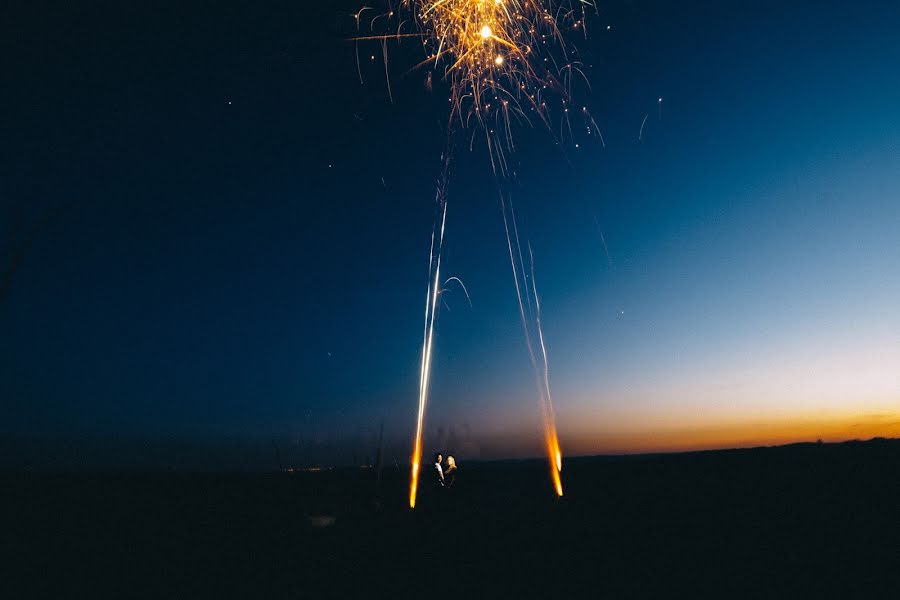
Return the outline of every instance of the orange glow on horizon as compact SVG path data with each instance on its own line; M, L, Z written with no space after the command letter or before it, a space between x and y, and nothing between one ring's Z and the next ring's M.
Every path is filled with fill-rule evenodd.
M839 442L856 439L870 439L876 437L900 438L900 412L882 412L877 414L842 414L819 416L787 415L776 418L712 422L697 424L640 425L633 423L618 428L590 433L579 427L579 431L566 433L571 453L582 455L601 454L634 454L648 452L676 452L780 445L821 440L828 442Z

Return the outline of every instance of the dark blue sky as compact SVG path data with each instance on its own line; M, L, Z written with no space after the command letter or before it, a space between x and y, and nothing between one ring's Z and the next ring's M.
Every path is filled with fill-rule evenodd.
M370 439L382 421L401 458L414 426L427 253L446 114L445 89L426 93L421 72L406 73L418 56L414 44L388 47L394 103L388 97L379 45L360 46L364 86L359 83L351 35L353 2L291 2L220 7L190 2L138 7L113 5L20 7L1 49L10 64L0 96L4 159L0 165L0 269L9 284L0 301L0 433L9 438L91 439L313 439L343 457L357 439ZM581 453L666 447L742 442L788 421L822 427L882 419L891 432L900 404L900 123L900 11L896 3L752 2L675 3L602 2L581 49L593 91L584 95L606 141L561 149L544 130L519 130L513 200L533 250L563 448ZM453 430L473 456L528 455L539 442L538 409L518 316L496 188L483 148L458 150L450 183L445 272L466 281L473 307L455 289L439 317L428 423L435 445Z

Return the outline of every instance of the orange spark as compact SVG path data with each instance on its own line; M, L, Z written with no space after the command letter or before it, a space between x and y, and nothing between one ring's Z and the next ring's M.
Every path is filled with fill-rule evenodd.
M398 16L399 26L388 30L384 24L382 33L353 38L359 40L420 37L426 58L417 67L431 66L443 72L443 79L449 84L450 118L465 128L473 121L484 133L494 170L507 175L506 155L513 150L512 127L514 123L530 125L536 120L552 131L550 115L553 104L547 101L554 96L565 106L572 94L573 75L584 76L572 47L566 44L562 31L576 30L584 24L585 8L594 6L590 0L551 2L547 0L402 0L401 5L409 19ZM583 114L588 135L596 132L595 124L589 115ZM405 23L412 23L415 31L402 31ZM383 24L394 16L394 12L384 14ZM566 115L566 132L571 128Z

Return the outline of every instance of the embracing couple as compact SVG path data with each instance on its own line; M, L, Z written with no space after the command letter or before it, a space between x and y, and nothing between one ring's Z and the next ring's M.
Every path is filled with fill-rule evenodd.
M448 456L446 460L446 467L442 466L443 458L441 453L437 453L434 458L435 460L434 464L435 488L449 488L453 486L455 482L457 469L456 462L453 456Z

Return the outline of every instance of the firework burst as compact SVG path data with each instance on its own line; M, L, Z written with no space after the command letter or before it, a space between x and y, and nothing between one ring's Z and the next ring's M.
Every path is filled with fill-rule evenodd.
M514 149L513 126L543 124L559 142L574 140L573 118L579 117L588 135L602 135L586 107L574 108L571 101L573 81L580 76L589 88L576 48L567 44L565 32L586 32L586 10L595 6L588 0L402 0L380 14L366 6L354 15L358 34L354 41L380 40L387 75L387 41L419 37L426 57L415 68L427 69L426 87L432 90L432 73L440 74L449 88L448 149L444 157L444 171L437 190L437 212L430 254L415 444L413 450L409 500L410 507L415 507L422 450L422 435L431 369L434 325L438 302L440 269L447 205L445 196L452 145L449 141L454 129L471 129L470 149L479 131L484 135L494 173L503 179L510 174L508 156ZM508 216L501 185L502 210L525 339L537 385L543 418L546 450L555 493L562 497L562 455L556 429L549 382L549 368L540 317L540 304L534 279L534 262L529 245L530 285L514 215ZM551 114L559 112L558 130Z
M449 116L459 127L472 130L470 148L478 131L483 132L494 171L502 175L509 175L508 154L515 149L513 131L516 125L533 126L536 122L544 125L559 140L573 140L577 124L584 128L588 135L599 135L599 128L586 107L575 107L571 101L573 84L580 78L589 87L577 49L567 43L567 32L586 32L586 10L595 6L585 0L579 2L540 0L402 0L398 7L376 16L367 23L371 35L359 36L355 40L386 40L413 37L420 37L425 57L415 68L426 68L441 75L448 88ZM365 7L355 17L358 31L362 31ZM559 126L555 122L554 111L558 112Z

